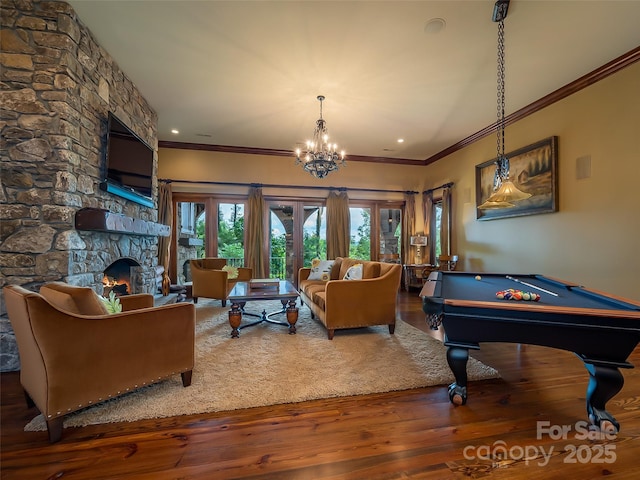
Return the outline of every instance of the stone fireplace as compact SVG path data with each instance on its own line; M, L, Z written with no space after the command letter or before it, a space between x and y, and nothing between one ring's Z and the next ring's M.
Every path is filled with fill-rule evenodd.
M3 3L3 54L0 61L3 73L3 87L0 91L1 116L0 175L0 287L11 283L36 291L42 284L52 281L63 281L72 285L89 286L102 295L104 271L119 259L135 263L133 285L136 292L156 293L155 271L158 261L158 237L168 235L168 227L157 224L157 203L152 207L137 204L99 189L104 175L108 113L112 112L157 152L157 115L135 86L83 24L69 4L61 1L36 2L25 1ZM2 351L0 370L5 371L19 369L12 329L5 315L4 301L0 290L0 336ZM82 223L85 213L98 211L99 225ZM153 177L157 177L157 153L155 153ZM157 184L154 179L152 197L157 200Z

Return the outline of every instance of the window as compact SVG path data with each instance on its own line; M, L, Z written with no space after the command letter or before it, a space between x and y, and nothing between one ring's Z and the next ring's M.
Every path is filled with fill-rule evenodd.
M315 257L323 260L327 260L326 229L326 208L323 206L313 206L305 205L304 208L303 241L303 266L307 267L311 266L311 262Z
M238 267L245 266L245 220L246 198L241 196L174 193L174 209L177 228L173 241L172 268L180 284L190 281L190 259L215 256L226 258L229 265ZM327 259L326 229L327 225L325 198L305 199L284 197L269 199L269 217L265 218L270 228L265 243L269 250L269 276L294 280L299 268L309 266L314 258ZM400 261L403 201L376 201L360 200L350 204L350 241L349 256L363 260L379 259L385 254L392 256L394 261Z
M351 223L349 257L364 260L371 260L371 208L354 207L350 207L350 215Z
M434 230L432 236L434 240L432 243L432 247L434 255L432 257L432 262L440 256L442 252L441 231L442 233L442 199L433 202L433 208Z
M217 256L221 258L227 258L227 263L231 266L240 267L244 266L244 222L245 218L244 213L245 203L218 203L217 213L218 211L217 248Z
M400 257L401 234L402 224L401 208L381 208L379 216L379 233L380 255L380 259L390 260L394 259L399 261Z
M180 217L181 233L187 234L191 234L195 233L195 204L191 202L180 202Z
M295 221L297 217L294 215L295 207L294 205L283 203L274 203L269 205L270 215L269 229L270 233L269 248L269 278L276 278L293 280L295 268L294 261L295 254L294 237Z
M177 243L175 253L176 260L175 269L176 273L175 280L178 284L183 284L191 281L190 263L190 259L201 258L205 256L205 235L206 231L205 204L191 201L176 202L175 212L176 214L176 224L180 226L177 232Z

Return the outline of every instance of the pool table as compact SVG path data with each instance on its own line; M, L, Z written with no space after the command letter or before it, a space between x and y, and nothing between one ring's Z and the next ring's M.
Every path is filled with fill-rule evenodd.
M481 342L508 342L539 345L572 351L583 361L590 376L586 398L589 421L603 429L619 431L620 425L606 409L606 402L622 389L624 379L618 368L634 368L627 360L640 340L640 303L587 289L578 285L535 274L504 274L437 271L430 274L420 294L428 323L432 329L444 326L447 360L456 380L449 387L449 398L455 405L464 405L467 399L467 380L466 367L469 349L478 349ZM496 293L510 289L540 294L539 301L497 299Z

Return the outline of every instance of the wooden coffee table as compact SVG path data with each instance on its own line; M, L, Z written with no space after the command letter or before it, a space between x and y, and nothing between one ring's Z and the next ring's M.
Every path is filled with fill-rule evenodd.
M239 330L265 322L287 326L289 327L289 334L296 334L296 324L298 317L298 309L295 302L298 298L298 292L291 282L284 280L279 280L277 286L261 288L250 288L250 282L237 282L229 295L228 299L231 303L231 308L229 312L229 323L232 328L231 337L235 338L239 337ZM268 313L264 309L260 315L244 311L245 304L250 301L255 301L258 300L280 300L282 304L282 309L274 312ZM243 325L241 325L243 313L246 316L250 316L260 318L257 321ZM286 322L279 321L271 319L271 315L286 314Z

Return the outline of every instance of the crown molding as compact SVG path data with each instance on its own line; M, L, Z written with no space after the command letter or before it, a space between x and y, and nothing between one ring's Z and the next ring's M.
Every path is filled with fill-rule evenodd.
M236 153L253 155L290 156L295 157L295 152L292 150L285 150L222 145L168 141L158 141L159 148L167 148L208 151L231 153ZM423 165L422 160L373 156L350 155L345 158L349 161L378 163L393 164L416 165Z
M505 117L505 126L512 124L557 102L593 84L618 72L640 60L640 46L632 50L591 72ZM348 161L421 166L428 165L468 146L496 131L496 123L493 123L428 158L421 160L387 157L352 155L347 156ZM250 155L291 156L295 157L295 151L249 147L192 143L168 141L158 141L158 147L163 148L169 148L246 154Z
M545 96L505 117L505 126L512 124L557 102L599 81L604 79L633 64L640 60L640 47L637 47L597 69ZM466 147L479 140L491 134L495 133L497 124L494 123L471 135L430 157L423 161L423 165L428 165Z

